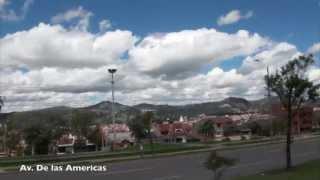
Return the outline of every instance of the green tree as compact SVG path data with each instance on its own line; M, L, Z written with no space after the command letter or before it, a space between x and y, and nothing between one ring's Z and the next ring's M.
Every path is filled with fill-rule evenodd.
M136 118L131 119L127 122L129 129L130 127L130 131L131 131L133 136L135 137L136 141L138 144L141 143L141 140L146 137L146 133L144 127L144 125L142 121L142 117L139 115L135 117Z
M101 129L99 125L96 125L94 129L91 129L89 133L88 140L93 143L95 143L96 147L96 151L97 149L98 151L99 147L102 148L102 134Z
M36 124L28 127L23 130L24 138L25 139L27 144L31 147L31 155L34 155L40 151L39 145L43 143L41 142L45 139L46 135L46 132L45 134L46 129L44 129L40 124Z
M267 85L279 98L282 105L286 110L287 114L287 133L286 156L286 165L287 169L290 169L292 165L291 159L292 127L292 119L298 112L305 102L309 100L315 100L320 94L316 91L319 89L319 85L314 85L308 78L306 73L309 67L314 61L312 54L307 56L300 56L293 60L288 62L286 65L282 66L280 71L276 71L275 73L265 77L265 81Z
M236 160L234 159L228 158L221 156L218 155L216 151L212 151L209 155L204 164L205 167L209 170L213 171L214 175L214 180L218 180L222 178L223 173L226 169L227 168L234 165L236 162Z
M1 110L4 104L3 98L4 97L0 96L0 113L1 111Z
M72 112L71 127L71 131L78 137L80 141L85 139L89 137L90 129L91 131L91 126L93 125L95 116L94 113L93 113L89 111L82 111L76 110Z
M208 120L204 122L200 124L200 125L197 130L199 134L200 134L205 137L205 141L208 139L206 138L213 137L214 139L215 135L215 127L214 123L209 120Z
M153 136L151 131L152 127L153 115L153 113L149 111L150 112L145 112L142 117L142 120L145 132L146 132L146 136L148 137L151 148L151 151L153 155L154 147L153 140Z
M7 131L6 145L9 152L8 151L9 156L13 150L17 150L18 146L19 145L21 140L22 140L21 135L18 131L9 131L8 133Z

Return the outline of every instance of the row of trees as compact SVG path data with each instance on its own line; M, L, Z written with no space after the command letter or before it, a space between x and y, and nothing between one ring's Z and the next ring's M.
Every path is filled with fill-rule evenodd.
M85 139L92 141L101 146L101 138L98 126L96 126L95 121L95 114L89 111L73 111L69 117L65 117L55 113L49 112L34 112L31 116L27 116L23 113L16 113L9 117L7 124L8 129L5 135L6 137L6 142L7 149L9 153L14 150L17 151L18 155L25 153L20 151L22 149L21 145L21 141L24 140L27 146L26 153L31 155L40 154L47 154L53 151L57 141L63 134L70 133L77 135L79 137L79 141L76 142L80 144L85 143Z

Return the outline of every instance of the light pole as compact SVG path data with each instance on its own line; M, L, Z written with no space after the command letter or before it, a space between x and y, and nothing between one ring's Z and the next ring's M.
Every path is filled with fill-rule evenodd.
M111 82L112 98L111 114L112 116L112 127L113 139L111 145L111 150L113 150L114 140L115 142L116 137L115 130L114 132L115 124L114 109L114 74L116 73L117 69L113 68L114 69L108 69L109 73L111 73L112 78Z
M7 125L5 121L2 125L4 127L2 127L4 132L3 133L3 149L6 155L7 151L6 141L7 129ZM2 109L2 108L4 104L4 100L3 96L0 96L0 114ZM1 117L1 113L0 115Z
M266 82L267 80L266 84L267 82L267 96L268 110L269 116L271 112L271 92L270 88L269 75L270 71L269 73L269 65L267 65L267 77ZM270 132L270 136L273 136L273 119L271 119L271 125ZM256 62L261 62L261 60L257 59L253 60Z

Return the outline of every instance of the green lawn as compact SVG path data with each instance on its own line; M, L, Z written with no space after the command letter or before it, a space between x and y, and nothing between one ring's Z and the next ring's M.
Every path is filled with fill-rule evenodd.
M314 160L316 161L311 161L304 164L298 166L289 171L281 170L276 170L265 173L263 174L243 177L235 178L235 180L320 180L320 160Z
M111 152L96 152L84 153L56 156L57 155L39 156L34 156L7 158L0 158L0 169L6 167L11 167L18 166L22 164L29 165L43 163L69 162L82 160L85 161L104 159L117 158L135 156L140 155L139 148L137 147L131 147L127 149L119 151ZM176 152L191 150L196 150L206 148L208 147L203 145L201 146L192 146L184 144L166 144L154 143L154 149L153 153L156 154ZM144 154L152 154L151 148L149 144L144 144Z

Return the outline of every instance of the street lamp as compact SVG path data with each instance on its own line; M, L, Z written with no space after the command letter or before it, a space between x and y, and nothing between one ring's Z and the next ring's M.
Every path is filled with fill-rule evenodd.
M115 130L114 132L115 124L114 109L114 74L116 73L117 69L113 68L109 69L108 68L109 73L111 73L112 78L111 82L112 96L112 104L111 108L112 122L112 126L113 138L111 146L112 151L113 149L114 142L116 138Z
M7 125L5 121L2 125L4 127L2 127L4 132L3 133L3 149L6 155L7 151L6 140L7 129ZM4 104L4 97L2 96L0 96L0 114L2 109L2 108ZM1 117L1 113L0 115Z
M268 106L268 110L270 114L271 112L271 92L270 88L269 73L269 65L267 65L267 77L266 82L267 80L266 84L267 82L267 94ZM261 62L261 60L260 59L256 59L253 61L258 62L262 63ZM271 130L270 135L273 135L273 127L271 127ZM272 125L270 126L273 126L273 120L271 120Z

